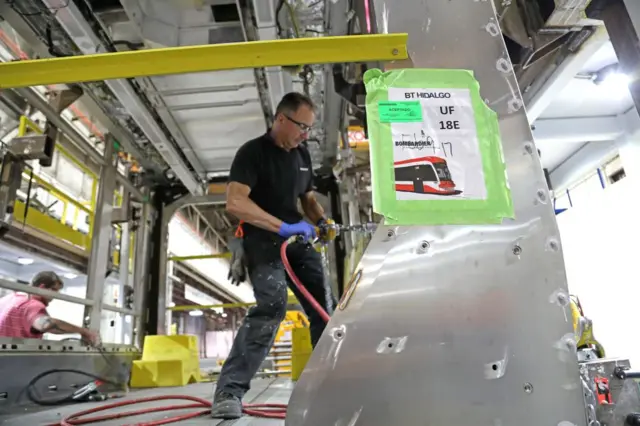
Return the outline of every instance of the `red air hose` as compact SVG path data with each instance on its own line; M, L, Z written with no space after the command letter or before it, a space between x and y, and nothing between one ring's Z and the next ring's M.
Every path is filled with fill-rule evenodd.
M288 259L286 252L289 244L295 241L297 237L293 237L283 243L280 249L280 255L286 271L290 278L298 289L326 323L329 323L330 317L324 309L310 293L297 276L293 270Z
M65 418L58 423L48 426L67 426L82 425L159 412L197 408L203 409L191 413L155 421L136 423L131 426L159 426L202 416L209 415L212 406L211 402L197 397L178 395L164 395L117 402L86 410L73 414ZM294 284L325 322L329 321L330 317L326 311L308 291L294 272L287 257L286 251L290 243L295 242L297 237L293 237L283 243L280 249L281 260L287 273ZM255 417L282 419L286 418L287 404L243 404L243 410L244 414ZM82 419L81 417L115 408L139 404L167 400L182 400L192 402L187 404L146 408L130 411L92 417Z

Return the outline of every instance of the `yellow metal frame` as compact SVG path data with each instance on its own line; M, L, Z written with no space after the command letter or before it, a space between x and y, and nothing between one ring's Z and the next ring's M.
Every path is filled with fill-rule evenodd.
M58 239L69 243L85 250L90 244L90 236L74 230L53 217L34 209L30 209L25 224L30 227L53 236ZM23 223L25 208L25 204L19 200L14 203L14 223L19 224Z
M249 68L257 68L275 66L294 66L302 64L360 62L403 60L408 58L407 47L408 33L326 37L319 37L168 48L21 61L0 63L0 89L77 82L97 81L113 79Z
M77 231L78 227L77 224L80 210L85 211L89 216L89 236L91 233L93 218L93 212L95 208L95 197L97 190L97 177L95 173L89 169L80 161L73 156L63 147L56 143L56 150L84 173L89 175L93 179L92 190L92 200L90 200L90 207L88 208L83 204L77 201L69 195L58 189L38 176L34 174L33 179L38 185L57 198L63 203L63 212L60 219L61 223L66 226L66 218L68 205L72 203L76 208L72 226L72 231ZM19 121L18 136L20 137L24 136L29 132L33 132L39 134L43 134L44 130L26 116L21 116ZM23 179L29 180L31 177L23 174ZM88 244L87 246L82 246L85 250L89 248ZM48 230L43 229L46 233L52 229ZM56 232L53 236L59 236ZM74 238L75 241L80 238ZM90 239L86 240L90 243Z
M86 252L91 248L91 233L93 224L98 182L98 176L83 163L75 157L59 144L56 144L56 151L92 179L91 199L85 203L77 201L73 197L58 189L38 175L32 177L27 174L22 175L23 180L28 180L32 178L36 185L57 198L63 205L63 211L60 219L58 220L37 210L30 210L25 224L61 240L68 242L82 249ZM26 116L21 116L19 122L18 136L24 136L30 132L43 134L44 130ZM85 211L89 218L89 231L87 235L78 231L79 211ZM25 206L23 202L17 201L14 214L15 220L21 224L24 217ZM76 207L71 227L67 225L66 219L69 204ZM115 206L122 205L122 194L118 191L114 191ZM120 260L120 252L116 249L113 254L113 262L115 266L119 266ZM129 262L132 269L133 265L134 250L130 250ZM131 233L130 240L130 247L134 246L135 236ZM121 235L118 229L118 238Z

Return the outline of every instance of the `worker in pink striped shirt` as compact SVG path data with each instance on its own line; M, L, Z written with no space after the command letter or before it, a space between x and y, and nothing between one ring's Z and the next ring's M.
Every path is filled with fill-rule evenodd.
M44 333L63 334L80 334L83 340L92 345L97 345L100 341L97 333L91 330L73 325L64 321L50 317L46 309L51 300L43 296L13 293L0 299L0 337L30 338L41 339ZM55 272L46 271L38 273L33 279L31 285L35 287L57 292L63 288L63 282Z

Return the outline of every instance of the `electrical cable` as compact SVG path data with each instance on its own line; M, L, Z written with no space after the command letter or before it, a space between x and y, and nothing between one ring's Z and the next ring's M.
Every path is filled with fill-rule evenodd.
M204 410L155 421L140 423L136 423L136 426L158 426L191 419L209 414L212 406L211 402L197 397L180 395L164 395L117 402L86 410L67 416L59 422L47 426L67 426L82 425L152 413L195 408L203 408ZM331 319L326 311L310 293L295 273L287 257L287 249L290 244L299 241L300 236L293 236L284 242L280 248L280 255L286 272L294 284L305 298L318 313L325 323ZM243 413L250 416L257 417L279 419L286 419L287 404L243 404ZM192 404L174 405L147 408L81 419L81 417L115 408L151 402L164 401L169 400L181 400L193 402ZM32 388L34 383L46 375L56 372L71 372L85 375L98 380L107 381L96 376L75 370L51 370L35 377L28 386ZM71 402L68 399L57 403Z
M76 391L68 395L55 399L42 399L36 392L36 383L50 375L60 373L71 373L91 378L98 386L104 384L110 384L116 386L121 386L125 384L83 371L74 369L52 369L41 373L32 379L25 388L28 398L35 404L43 406L54 406L64 404L71 402L78 402ZM111 369L121 368L123 366L114 364L114 360L109 358L102 347L97 347L98 351ZM66 338L62 341L81 341L81 339L75 338Z

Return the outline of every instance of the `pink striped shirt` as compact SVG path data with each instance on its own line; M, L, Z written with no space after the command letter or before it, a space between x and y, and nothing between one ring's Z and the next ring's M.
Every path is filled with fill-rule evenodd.
M43 315L47 315L46 306L42 301L35 299L23 294L10 294L0 299L0 336L5 337L30 338L42 338L43 334L38 332L32 328L32 325L37 318Z

